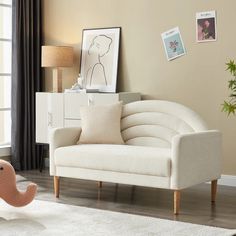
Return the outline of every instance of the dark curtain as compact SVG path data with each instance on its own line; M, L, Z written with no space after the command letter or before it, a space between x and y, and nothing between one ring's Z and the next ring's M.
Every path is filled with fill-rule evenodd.
M13 16L12 27L12 108L12 135L11 142L12 152L11 163L16 170L28 170L38 168L39 164L39 156L41 151L35 144L35 92L40 91L42 87L41 76L41 14L41 0L12 0L12 12Z

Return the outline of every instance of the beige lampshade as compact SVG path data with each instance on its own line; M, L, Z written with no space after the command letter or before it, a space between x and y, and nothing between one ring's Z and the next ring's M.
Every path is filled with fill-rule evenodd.
M43 67L69 67L73 66L73 47L65 46L42 46L42 50L41 65Z

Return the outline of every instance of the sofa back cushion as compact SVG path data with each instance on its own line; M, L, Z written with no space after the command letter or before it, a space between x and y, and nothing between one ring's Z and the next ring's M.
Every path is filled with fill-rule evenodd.
M172 102L159 100L147 100L145 101L139 101L127 104L123 106L123 110L122 114L121 125L122 136L125 143L130 145L147 146L161 147L170 148L172 139L175 135L194 132L207 130L207 125L197 113L186 107L180 104Z

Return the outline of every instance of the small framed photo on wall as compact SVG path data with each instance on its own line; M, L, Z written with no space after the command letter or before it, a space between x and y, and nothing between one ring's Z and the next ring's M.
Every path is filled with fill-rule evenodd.
M209 11L205 12L200 12L196 13L196 41L199 42L207 42L216 41L217 39L216 20L216 11Z
M172 60L181 56L185 55L186 53L183 41L178 27L173 28L161 34L162 40L164 45L165 51L167 58L168 61Z
M116 92L117 75L118 65L119 48L120 38L120 34L121 28L117 27L115 28L87 29L83 29L83 35L81 52L80 67L80 73L82 80L83 87L89 90L97 90L100 92Z

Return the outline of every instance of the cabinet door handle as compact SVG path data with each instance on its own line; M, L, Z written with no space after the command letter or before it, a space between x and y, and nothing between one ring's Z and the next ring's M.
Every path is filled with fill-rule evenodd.
M52 127L52 113L48 112L48 126L51 127Z
M88 106L93 105L94 101L92 96L89 96L88 99Z

